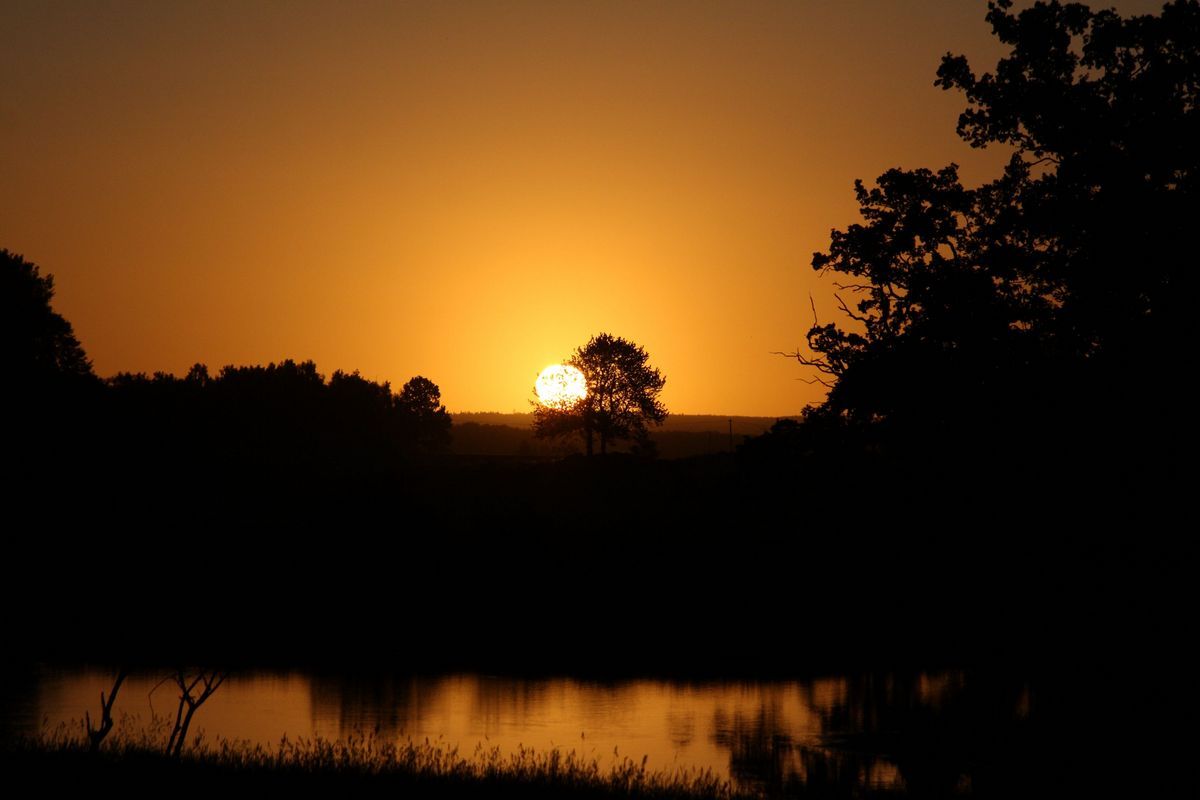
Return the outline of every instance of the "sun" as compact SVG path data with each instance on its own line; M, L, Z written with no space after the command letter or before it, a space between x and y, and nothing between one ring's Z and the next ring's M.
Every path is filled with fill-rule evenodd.
M546 366L538 376L535 389L539 402L545 406L561 408L570 407L587 396L586 380L582 372L573 366L558 364Z

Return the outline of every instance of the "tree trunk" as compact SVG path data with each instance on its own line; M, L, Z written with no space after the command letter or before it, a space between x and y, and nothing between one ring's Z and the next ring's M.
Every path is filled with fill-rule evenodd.
M174 743L174 750L171 754L174 758L179 758L186 741L188 730L198 704L189 706L180 728L178 737Z
M113 727L112 708L120 688L127 675L127 669L121 668L118 673L113 686L107 698L102 690L100 695L101 705L101 720L99 728L93 728L89 715L85 710L85 718L89 743L89 752L94 753L99 752L101 743Z
M190 680L185 670L180 669L172 676L180 692L175 721L166 748L167 755L178 759L186 742L186 737L196 710L215 692L224 681L227 674L217 669L209 671L200 670L196 676ZM199 695L194 695L193 691L203 685Z

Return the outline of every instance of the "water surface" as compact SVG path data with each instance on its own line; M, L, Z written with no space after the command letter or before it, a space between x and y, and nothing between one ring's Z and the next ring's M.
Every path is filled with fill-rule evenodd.
M1032 714L1029 688L1017 681L982 681L949 671L891 675L840 676L804 681L690 683L661 680L594 682L567 678L523 679L475 674L411 677L357 677L265 672L233 674L197 714L192 730L208 741L220 738L272 745L280 740L370 733L399 740L429 741L468 755L478 747L515 751L519 748L572 750L605 766L628 757L653 769L710 771L741 785L772 785L807 779L840 784L963 790L975 781L981 764L1006 756L995 751L994 742L1022 736ZM109 690L113 674L96 669L39 673L29 701L10 710L10 723L26 732L78 724L85 710L97 716L100 692ZM135 726L174 714L177 691L158 674L131 675L120 692L114 715Z

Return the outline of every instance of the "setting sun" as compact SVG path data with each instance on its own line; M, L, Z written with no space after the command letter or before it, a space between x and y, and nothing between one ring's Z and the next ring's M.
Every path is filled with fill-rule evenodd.
M559 407L570 407L587 396L586 379L579 369L569 365L555 364L546 367L538 376L535 389L539 402L546 406Z

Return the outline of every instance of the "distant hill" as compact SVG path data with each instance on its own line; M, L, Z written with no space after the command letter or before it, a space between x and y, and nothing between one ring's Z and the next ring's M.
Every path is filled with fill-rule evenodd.
M731 420L734 435L758 435L767 431L780 417L704 415L671 414L657 431L664 432L684 431L689 432L718 432L728 435ZM470 422L489 425L501 425L515 428L528 429L532 427L533 415L529 413L469 412L454 412L452 417L455 424ZM796 416L787 418L800 419Z
M532 432L533 414L485 412L460 412L452 414L453 422L451 451L459 455L508 456L543 458L560 456L581 451L581 444L575 440L553 442L535 439ZM652 429L652 439L656 442L660 457L676 458L730 451L732 429L732 445L740 444L745 436L755 436L764 433L780 418L769 417L701 415L670 415L662 427Z

